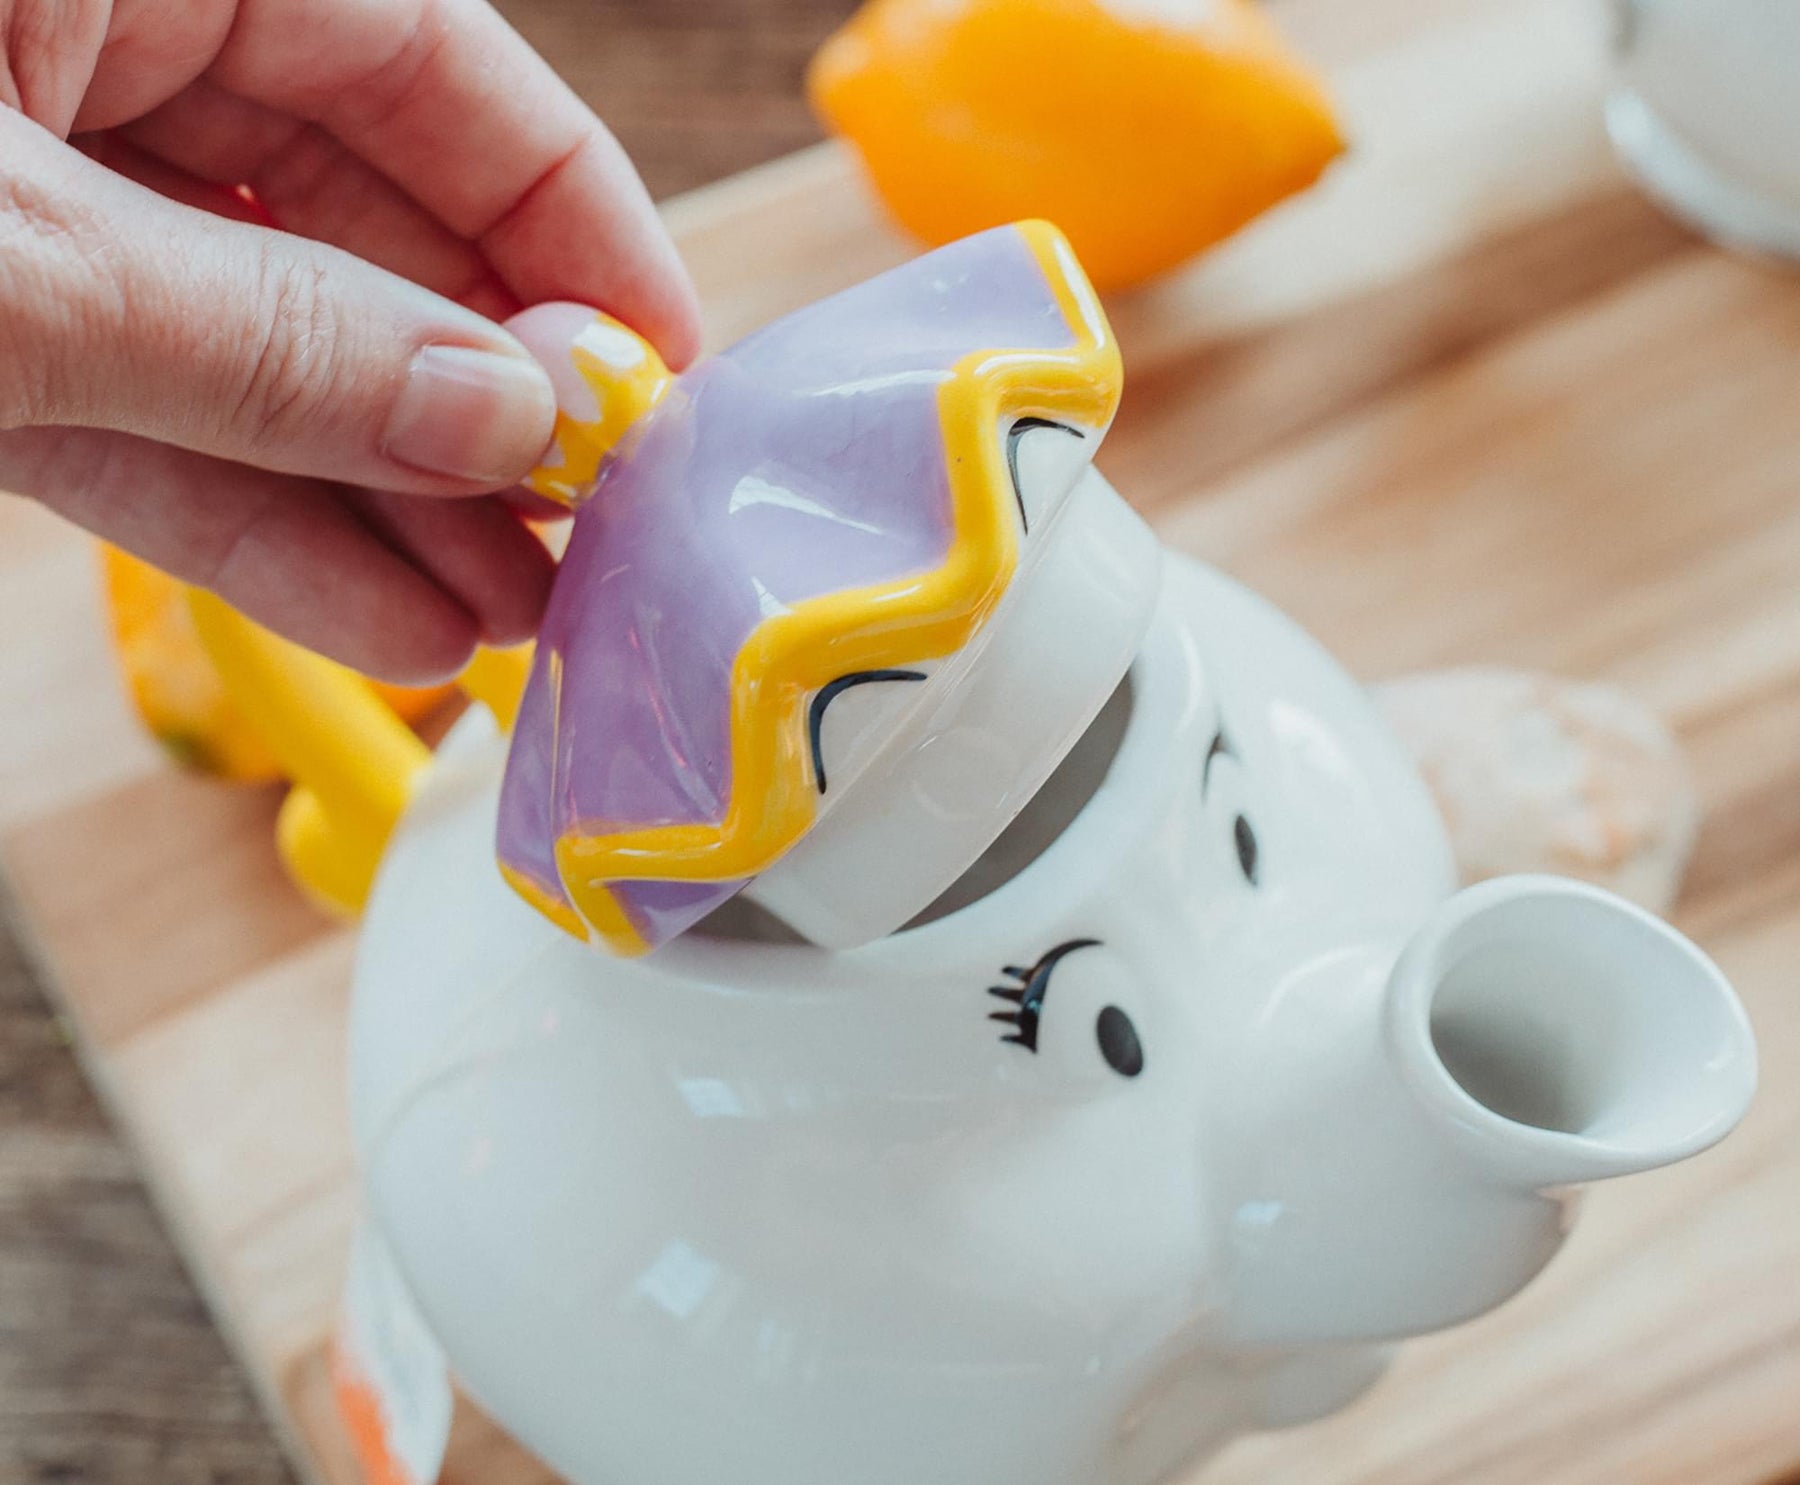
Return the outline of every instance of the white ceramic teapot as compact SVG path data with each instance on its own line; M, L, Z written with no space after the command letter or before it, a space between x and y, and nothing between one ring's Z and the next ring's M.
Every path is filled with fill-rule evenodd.
M651 865L617 852L588 879L553 842L646 828L575 795L569 769L629 774L621 797L693 776L696 725L660 721L659 744L609 749L604 706L580 746L557 742L581 707L567 671L624 674L687 618L664 604L605 611L638 648L582 650L575 611L553 612L513 747L483 712L465 719L415 785L369 904L353 1009L351 1083L366 1202L339 1357L339 1393L372 1479L423 1484L440 1466L455 1380L574 1485L1155 1485L1240 1431L1311 1418L1344 1404L1380 1374L1390 1342L1482 1313L1533 1278L1567 1232L1574 1186L1683 1159L1722 1137L1742 1115L1755 1082L1753 1040L1733 992L1701 952L1662 922L1596 889L1548 877L1509 877L1457 893L1442 825L1412 765L1352 680L1293 623L1218 573L1154 547L1086 462L1112 412L1105 396L1069 432L1005 399L976 423L1019 529L993 601L935 654L915 635L918 674L834 729L790 706L801 823L754 878L685 876L694 823ZM1006 228L900 270L925 299L1038 272L1075 315L1099 315L1075 268L1041 229L1024 255ZM786 518L831 500L764 450L726 483ZM611 573L638 496L602 482L572 575ZM912 925L835 950L801 938L856 939L834 873ZM1106 607L1069 567L1072 546L1129 570L1136 598ZM764 879L841 816L858 830L769 891ZM712 383L693 382L673 442L691 456ZM1095 616L1043 649L1021 615L1055 626L1059 602ZM928 810L970 766L990 771L964 812ZM558 461L579 465L576 434L606 414L601 407L573 405ZM694 806L712 840L729 835L729 787ZM502 777L537 809L529 828L507 825ZM931 870L880 869L917 832ZM669 927L669 904L703 900L704 921ZM582 939L623 936L648 957L616 957ZM947 405L946 380L886 367ZM629 895L619 881L682 882L681 893ZM1009 711L981 701L990 681L1020 698ZM710 559L695 570L725 588L736 569ZM664 457L634 434L617 458ZM832 767L848 800L826 809Z

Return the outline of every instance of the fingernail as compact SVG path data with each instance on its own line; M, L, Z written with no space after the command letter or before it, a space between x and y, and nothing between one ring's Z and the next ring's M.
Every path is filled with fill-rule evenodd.
M418 469L497 487L514 483L539 461L552 437L555 401L547 374L533 360L460 346L433 345L422 349L412 361L406 382L390 412L383 449L390 458Z

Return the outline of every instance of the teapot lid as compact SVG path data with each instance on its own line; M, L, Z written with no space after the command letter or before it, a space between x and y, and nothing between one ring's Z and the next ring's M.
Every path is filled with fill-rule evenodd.
M630 955L656 948L744 887L813 941L839 948L876 939L914 917L974 862L1055 768L1122 677L1150 619L1160 561L1153 537L1089 466L1120 397L1121 361L1099 304L1062 236L1044 223L1023 223L970 237L793 314L672 378L645 343L608 318L568 304L526 310L511 327L549 367L559 395L556 443L528 485L576 509L520 710L502 785L497 846L502 873L525 898L570 932Z

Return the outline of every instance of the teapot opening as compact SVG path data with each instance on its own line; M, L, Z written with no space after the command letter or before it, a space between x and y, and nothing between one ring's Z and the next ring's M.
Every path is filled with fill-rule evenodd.
M1047 852L1082 813L1108 774L1130 724L1133 707L1132 679L1129 670L1060 764L995 841L956 881L903 927L902 931L938 921L987 897L1017 877Z
M1004 831L956 881L902 928L899 933L940 920L991 895L1030 867L1057 841L1082 813L1107 775L1129 728L1133 709L1132 677L1129 671L1065 757ZM741 893L722 904L688 932L714 941L801 945L808 941L766 908Z
M1487 963L1463 966L1444 987L1431 1010L1430 1033L1433 1049L1453 1080L1478 1103L1504 1119L1542 1129L1578 1135L1597 1119L1600 1090L1593 1082L1577 1075L1577 1065L1593 1057L1584 1044L1602 1035L1597 1022L1584 1015L1567 1017L1572 1024L1559 1035L1550 1029L1552 1002L1559 992L1553 975L1521 985L1500 980L1500 966Z

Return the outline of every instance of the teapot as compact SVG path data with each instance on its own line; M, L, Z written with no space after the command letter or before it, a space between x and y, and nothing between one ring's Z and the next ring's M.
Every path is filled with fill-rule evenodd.
M1725 1136L1752 1097L1756 1052L1743 1010L1716 966L1672 927L1595 887L1544 875L1504 877L1459 891L1446 832L1417 771L1359 685L1295 623L1221 573L1161 547L1091 464L1119 396L1119 358L1097 299L1054 229L1023 223L940 248L672 378L623 327L570 305L527 311L517 331L554 371L564 412L536 489L578 505L568 549L524 691L492 684L432 757L403 756L408 783L365 809L355 851L378 843L351 1012L351 1095L364 1201L334 1363L337 1395L370 1481L425 1484L443 1461L455 1383L573 1485L1157 1485L1243 1433L1337 1410L1378 1379L1397 1341L1480 1315L1529 1283L1567 1236L1581 1185L1681 1161ZM221 667L255 690L253 641L201 604ZM323 703L284 714L321 745Z

